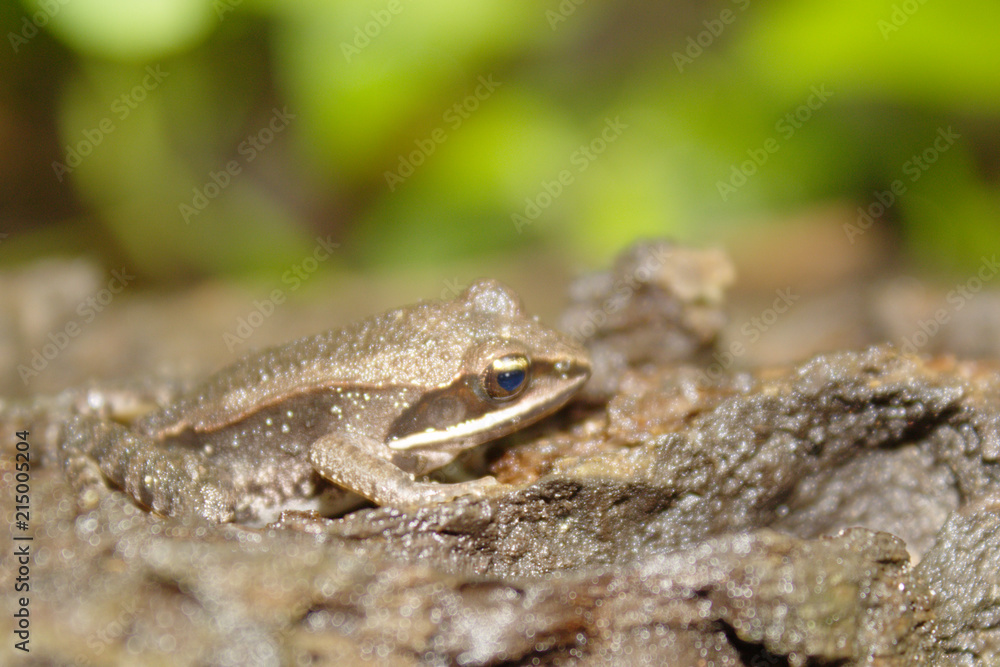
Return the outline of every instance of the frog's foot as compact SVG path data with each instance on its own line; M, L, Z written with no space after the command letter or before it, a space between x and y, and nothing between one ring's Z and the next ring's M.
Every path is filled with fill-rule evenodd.
M374 442L370 448L360 447L344 439L335 439L331 437L322 440L310 450L310 460L313 466L324 478L381 506L413 507L439 502L445 502L467 495L485 497L488 489L500 487L494 478L488 477L452 484L415 481L414 476L372 452L378 445Z
M70 450L62 452L62 466L64 475L82 510L87 511L94 508L108 491L106 482L96 461L82 454Z
M158 513L171 516L196 515L215 522L234 520L236 503L234 493L224 485L213 479L212 472L191 453L167 450L151 439L116 423L94 417L76 417L69 421L60 449L60 460L69 483L85 502L109 482L132 497L136 502Z
M448 502L464 496L470 496L478 498L486 497L492 491L502 490L505 486L500 484L491 476L481 478L458 483L411 482L394 489L388 494L392 498L387 504L402 507L413 507L442 502Z

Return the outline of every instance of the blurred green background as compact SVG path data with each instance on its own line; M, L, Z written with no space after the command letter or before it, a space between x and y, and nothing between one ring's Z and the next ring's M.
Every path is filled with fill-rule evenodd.
M341 245L323 269L374 271L531 252L558 255L568 263L598 265L637 236L666 235L709 244L749 221L789 220L835 206L838 232L851 245L875 227L899 252L940 268L967 269L1000 245L1000 39L1000 5L990 0L872 2L868 0L672 2L575 0L359 1L284 0L25 0L0 6L0 263L9 267L41 256L85 253L111 265L124 263L147 282L164 283L278 273L311 253L320 235Z

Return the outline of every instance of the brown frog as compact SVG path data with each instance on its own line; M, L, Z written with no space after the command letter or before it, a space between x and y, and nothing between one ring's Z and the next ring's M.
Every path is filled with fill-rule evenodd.
M462 451L530 424L562 406L588 379L590 367L586 351L569 338L526 315L516 293L494 281L482 279L451 301L424 302L392 310L341 328L249 355L219 372L173 404L147 414L127 425L91 416L71 419L60 453L64 468L78 486L105 478L151 510L168 515L195 514L214 521L267 521L285 509L315 510L325 513L350 491L380 505L414 506L482 493L496 481L489 477L449 485L416 479L449 463Z

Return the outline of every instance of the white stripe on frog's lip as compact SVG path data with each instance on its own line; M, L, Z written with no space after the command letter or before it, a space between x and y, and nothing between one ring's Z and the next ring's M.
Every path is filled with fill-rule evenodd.
M421 431L410 434L387 443L392 450L407 450L455 442L468 441L478 437L481 442L511 432L527 421L534 421L560 408L568 399L587 380L585 376L562 391L557 400L535 405L533 409L526 409L523 403L515 403L472 420L458 423L443 429Z

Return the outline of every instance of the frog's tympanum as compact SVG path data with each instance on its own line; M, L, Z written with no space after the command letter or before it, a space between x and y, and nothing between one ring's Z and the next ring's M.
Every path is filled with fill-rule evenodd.
M66 474L78 485L107 480L156 512L172 515L195 514L216 521L263 521L286 509L321 511L342 501L346 489L377 504L410 507L482 493L496 481L489 477L449 485L415 479L448 463L467 448L514 431L558 409L585 383L590 369L586 352L566 337L526 315L516 294L494 281L478 281L453 300L420 303L390 311L352 325L253 354L224 369L173 404L143 416L128 425L94 417L79 417L69 424L61 455Z

